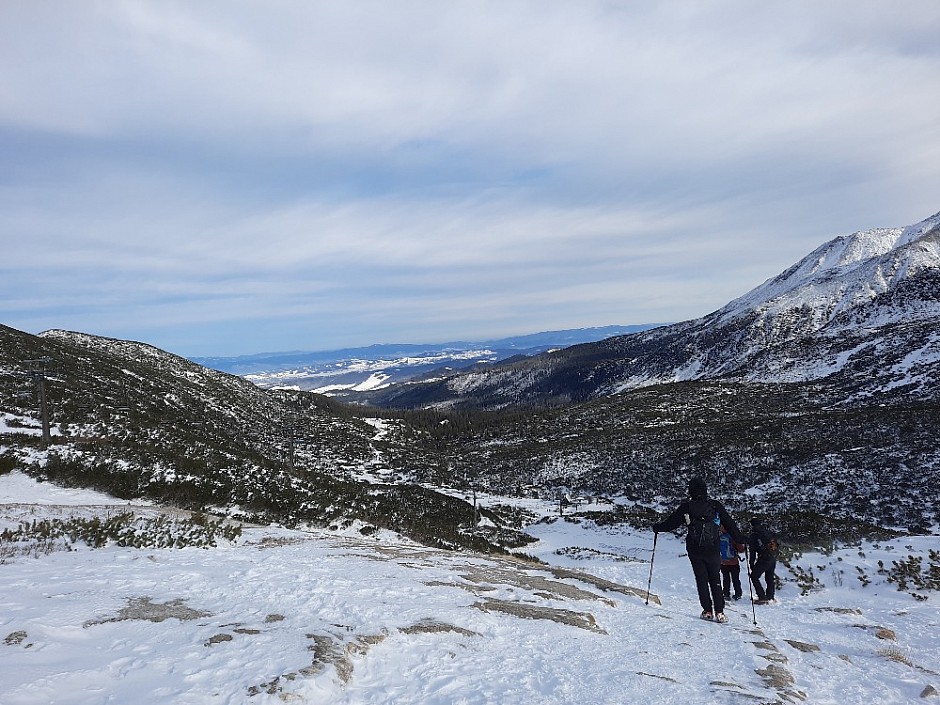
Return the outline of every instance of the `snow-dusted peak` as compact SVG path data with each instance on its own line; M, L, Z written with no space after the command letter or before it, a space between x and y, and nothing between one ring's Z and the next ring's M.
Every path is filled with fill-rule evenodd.
M922 239L926 236L940 234L940 211L938 213L917 224L905 228L898 242L898 246L910 244Z
M49 339L77 342L90 340L95 337L89 334L75 331L71 331L63 329L51 329L39 333L39 337Z
M409 388L407 403L468 408L565 405L649 386L700 380L783 383L828 380L833 399L846 401L901 395L919 399L937 398L940 315L940 217L939 213L909 228L874 228L830 240L785 271L717 311L703 317L574 348L510 365L506 364L456 375L442 382ZM385 399L404 399L391 392Z
M815 314L810 317L815 326L823 325L834 315L850 307L870 301L902 280L926 269L940 269L940 213L908 228L878 228L838 237L824 244L782 273L728 304L716 313L722 322L754 313L765 315L797 308L812 310Z

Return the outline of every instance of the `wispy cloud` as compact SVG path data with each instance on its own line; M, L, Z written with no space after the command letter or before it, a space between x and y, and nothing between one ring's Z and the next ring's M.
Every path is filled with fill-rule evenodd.
M269 3L116 1L95 3L7 3L0 7L0 239L0 319L25 330L65 327L146 340L189 355L481 336L554 328L685 319L707 313L775 274L829 237L865 227L904 225L935 212L940 169L940 7L933 0L907 3L903 13L880 2L757 4L726 0L690 4L618 2L425 2Z

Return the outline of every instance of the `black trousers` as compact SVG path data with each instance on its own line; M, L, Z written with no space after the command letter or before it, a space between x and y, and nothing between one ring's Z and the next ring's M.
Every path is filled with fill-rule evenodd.
M752 567L751 576L752 582L754 586L756 595L758 600L773 600L775 592L775 574L776 560L760 560ZM760 582L763 576L765 585Z
M742 597L742 587L740 579L740 563L733 564L721 564L720 568L722 577L723 596L727 601L731 596L731 588L733 587L735 599Z
M714 556L708 555L704 556L689 554L689 558L695 578L699 599L703 610L715 614L724 612L725 603L722 591L720 567L720 555L716 552Z

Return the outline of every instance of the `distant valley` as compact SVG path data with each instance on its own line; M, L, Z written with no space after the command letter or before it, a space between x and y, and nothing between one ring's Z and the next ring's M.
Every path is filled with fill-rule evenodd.
M190 360L206 367L242 376L262 388L288 388L315 392L337 397L355 397L357 393L370 392L412 380L425 380L511 359L519 359L570 346L643 331L664 324L640 324L560 330L476 342L460 341L432 344L378 344L365 347L313 352L281 352L232 357L197 357Z

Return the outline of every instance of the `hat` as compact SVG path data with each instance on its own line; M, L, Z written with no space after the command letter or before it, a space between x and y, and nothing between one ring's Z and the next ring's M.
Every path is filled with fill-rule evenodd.
M700 477L694 477L690 479L688 488L689 494L692 498L702 498L706 496L707 492L707 486L704 480Z

